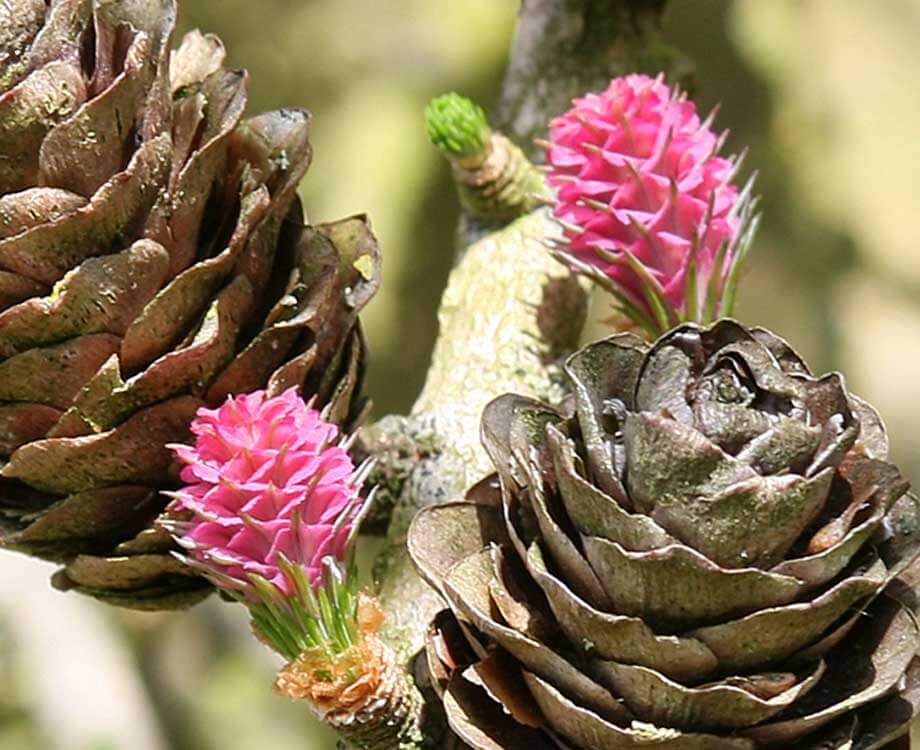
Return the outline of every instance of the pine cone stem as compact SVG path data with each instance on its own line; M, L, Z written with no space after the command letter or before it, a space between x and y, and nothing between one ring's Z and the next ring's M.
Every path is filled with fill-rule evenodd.
M410 680L406 674L394 661L389 666L392 676L392 692L384 703L376 705L373 709L356 716L352 722L340 724L334 721L329 721L349 746L355 750L419 750L433 745L426 741L421 725L421 718L424 701L418 689Z

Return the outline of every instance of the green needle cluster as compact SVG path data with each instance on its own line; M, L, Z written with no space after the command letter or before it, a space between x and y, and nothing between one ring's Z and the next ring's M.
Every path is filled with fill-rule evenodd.
M449 157L458 158L466 158L480 154L484 151L491 136L491 130L483 110L473 101L456 93L452 92L432 99L425 111L428 134L432 143Z

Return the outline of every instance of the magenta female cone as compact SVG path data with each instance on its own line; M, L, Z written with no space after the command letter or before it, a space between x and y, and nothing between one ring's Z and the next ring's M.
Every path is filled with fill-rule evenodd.
M318 411L305 404L293 388L271 399L262 391L227 399L218 409L200 409L190 431L197 438L194 446L178 445L171 446L185 466L180 474L185 486L173 495L165 524L188 553L191 563L219 586L239 591L252 604L261 600L251 576L259 576L285 596L296 594L296 581L292 580L284 560L299 566L312 588L323 580L323 559L330 557L345 564L355 522L364 503L360 495L363 480L339 438L339 427L324 420Z
M200 409L191 426L195 444L171 446L184 466L180 476L184 482L160 523L187 552L187 563L249 609L255 635L286 659L287 665L277 674L276 692L295 700L307 701L315 714L349 740L350 746L364 750L393 750L417 746L420 700L393 652L377 635L384 618L374 599L358 592L357 575L352 558L354 537L374 493L361 497L369 464L355 468L338 428L291 389L273 398L260 391L229 399L217 409Z
M748 230L752 212L747 189L741 190L733 183L738 161L717 155L723 139L698 117L695 104L659 80L640 74L614 79L606 91L576 99L571 110L552 121L547 152L550 184L558 191L554 212L563 225L566 242L560 253L573 267L589 273L613 293L626 313L653 333L661 333L683 320L703 321L730 314L737 268L751 234Z

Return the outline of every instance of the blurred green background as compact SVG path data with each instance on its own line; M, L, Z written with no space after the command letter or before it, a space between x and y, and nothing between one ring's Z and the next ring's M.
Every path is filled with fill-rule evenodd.
M766 326L789 338L818 370L841 369L852 387L877 406L888 420L896 459L913 480L920 481L920 248L913 223L920 213L914 177L920 173L920 0L675 0L666 18L666 33L697 65L695 97L704 111L720 102L719 126L731 129L730 150L749 149L748 168L758 170L765 218L742 291L740 318ZM436 330L435 309L450 265L457 208L447 170L425 138L421 114L429 97L453 88L490 106L497 92L519 2L511 0L183 0L181 26L219 33L228 47L230 64L250 70L250 112L299 105L313 110L315 158L301 191L309 217L317 222L356 212L369 212L385 252L384 286L364 318L373 353L368 387L380 414L407 410L420 386ZM0 750L204 750L333 748L335 741L312 721L308 710L272 695L274 660L249 634L241 608L210 601L190 612L168 616L115 612L82 598L50 591L47 566L4 554L0 596ZM604 317L604 300L596 300L594 320Z

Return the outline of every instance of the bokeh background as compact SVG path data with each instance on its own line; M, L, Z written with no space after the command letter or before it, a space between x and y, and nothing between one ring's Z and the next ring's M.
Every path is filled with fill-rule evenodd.
M841 369L854 389L876 405L888 420L897 462L920 483L920 245L918 235L920 155L920 0L698 0L673 3L665 19L666 34L696 63L695 97L704 111L720 103L719 126L731 129L730 150L749 149L748 168L758 170L765 217L742 290L740 318L769 327L789 338L818 370ZM356 212L368 212L385 250L384 286L364 318L373 353L368 386L379 414L406 411L421 384L436 330L435 310L450 264L457 208L446 168L426 141L421 114L428 98L453 88L490 105L497 93L519 3L513 0L183 0L181 26L219 33L228 47L230 65L250 69L250 112L299 105L314 111L314 163L301 190L309 217L317 222ZM0 750L325 750L335 742L304 709L270 693L275 661L249 634L241 608L210 601L188 613L159 615L117 612L85 599L50 591L47 566L5 552L0 559ZM598 300L593 317L603 318L605 302Z

